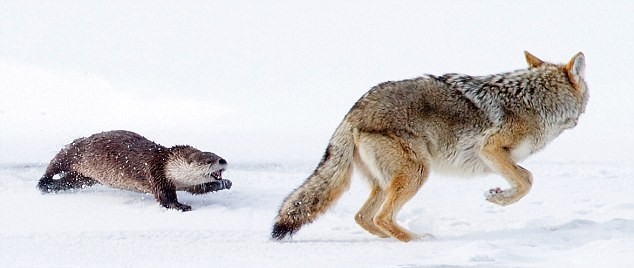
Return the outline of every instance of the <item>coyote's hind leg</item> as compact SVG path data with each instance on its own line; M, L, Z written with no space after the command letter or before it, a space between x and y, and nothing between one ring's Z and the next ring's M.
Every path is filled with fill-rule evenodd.
M372 219L375 225L381 229L383 233L405 242L418 238L418 236L397 224L396 217L401 208L417 193L429 176L429 154L423 146L421 141L406 135L367 133L360 132L357 138L357 144L361 160L367 166L367 170L371 170L377 174L378 184L382 187L381 191L377 191L377 187L373 187L373 192L360 214L367 218L364 213L376 208L380 199L384 200Z
M363 206L355 216L355 221L363 228L367 231L377 236L384 238L390 237L390 235L377 226L374 221L374 217L381 205L385 200L386 195L385 191L375 184L373 184L371 192L369 197Z

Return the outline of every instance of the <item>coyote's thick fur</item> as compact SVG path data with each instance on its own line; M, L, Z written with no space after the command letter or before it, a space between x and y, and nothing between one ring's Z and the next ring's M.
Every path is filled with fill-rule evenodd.
M511 185L509 189L494 188L488 192L487 201L504 206L516 202L529 192L532 182L531 172L516 164L531 154L541 149L564 130L574 127L585 109L588 98L588 90L584 79L585 59L583 53L578 53L566 64L557 65L545 62L525 51L528 68L506 73L484 76L471 76L459 74L428 75L413 79L379 84L363 96L350 110L331 138L323 158L311 176L285 199L276 218L272 233L272 238L281 239L296 232L304 225L313 221L331 207L349 186L353 167L371 183L371 195L355 217L357 223L367 231L381 237L393 237L402 241L409 241L418 237L395 223L396 215L405 203L413 197L429 177L430 171L468 176L493 172L503 177Z

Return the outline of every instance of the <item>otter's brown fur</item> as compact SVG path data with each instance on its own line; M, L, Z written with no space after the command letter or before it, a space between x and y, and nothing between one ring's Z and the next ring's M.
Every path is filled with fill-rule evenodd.
M227 161L212 152L203 152L190 146L176 146L168 148L155 143L136 133L123 130L117 130L94 134L88 137L77 139L63 148L51 161L38 184L38 188L44 193L87 187L98 183L112 187L127 190L146 193L152 193L160 204L165 207L186 211L191 210L190 206L177 202L176 190L181 190L199 194L230 188L231 182L221 178L221 174L226 169ZM52 179L57 174L61 175L59 179Z

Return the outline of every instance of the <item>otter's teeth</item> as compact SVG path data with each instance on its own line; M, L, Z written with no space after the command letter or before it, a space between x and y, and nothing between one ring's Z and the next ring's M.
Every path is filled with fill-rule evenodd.
M216 171L218 172L212 172L211 175L213 177L217 180L221 180L222 178L222 172L220 171Z

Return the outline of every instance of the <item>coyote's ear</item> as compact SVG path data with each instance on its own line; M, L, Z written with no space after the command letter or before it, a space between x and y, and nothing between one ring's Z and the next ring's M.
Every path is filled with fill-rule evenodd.
M582 93L586 90L584 81L585 63L585 58L583 53L579 52L571 59L569 63L564 66L567 75L569 80L574 88L578 92Z
M529 68L533 68L541 66L544 62L538 58L531 54L527 51L524 51L524 52L526 59L527 62L529 66Z
M575 55L565 67L566 70L568 74L571 78L577 79L582 78L584 77L585 67L585 58L584 53L580 52Z

